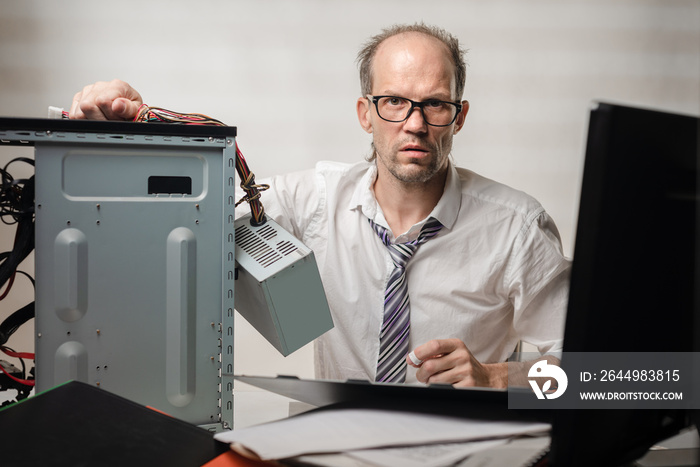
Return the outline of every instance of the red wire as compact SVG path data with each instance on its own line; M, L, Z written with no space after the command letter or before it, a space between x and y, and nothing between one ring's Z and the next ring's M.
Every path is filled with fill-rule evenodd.
M26 352L15 352L10 350L6 347L0 345L0 350L9 356L17 358L28 359L35 360L35 354ZM34 386L36 381L32 380L28 380L17 378L12 375L0 364L0 369L9 377L13 380L21 384L28 386Z
M28 359L34 360L35 358L35 353L23 352L16 352L12 351L6 347L2 346L0 346L0 350L1 350L6 354L9 356L17 358Z
M21 384L28 386L35 386L35 381L33 380L28 380L20 379L15 377L9 373L5 369L2 365L0 365L0 369L9 377L13 380Z

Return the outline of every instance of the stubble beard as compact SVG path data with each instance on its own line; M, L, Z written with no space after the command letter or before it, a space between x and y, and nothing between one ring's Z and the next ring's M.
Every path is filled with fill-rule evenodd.
M443 170L446 165L447 156L443 156L442 151L443 148L439 148L434 145L426 145L433 157L429 158L428 165L423 165L426 159L410 161L408 166L400 163L397 158L398 150L405 142L401 142L388 151L388 155L381 155L373 143L374 155L378 164L382 164L386 169L396 180L405 184L415 185L424 184L430 181Z

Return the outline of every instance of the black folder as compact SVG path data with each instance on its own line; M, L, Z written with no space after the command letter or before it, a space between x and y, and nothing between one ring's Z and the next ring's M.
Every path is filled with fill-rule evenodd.
M121 466L162 466L181 467L200 466L229 449L228 445L215 440L212 433L196 426L153 410L99 388L80 382L72 381L0 410L0 430L4 447L0 456L0 465L7 467L24 466Z
M509 392L505 389L483 388L484 387L458 388L444 384L435 384L427 386L419 386L385 383L376 383L360 380L350 380L342 381L301 379L295 376L280 376L274 377L239 375L233 375L236 380L321 408L358 407L440 414L459 417L500 420L513 420L550 422L551 410L517 410L508 408Z

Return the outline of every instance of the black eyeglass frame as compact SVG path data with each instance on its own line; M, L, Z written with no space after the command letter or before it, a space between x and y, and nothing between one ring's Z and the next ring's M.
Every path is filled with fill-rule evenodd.
M463 106L462 103L447 101L436 99L430 99L418 102L404 97L391 95L383 95L375 96L367 94L366 98L374 103L377 114L381 119L393 123L398 123L406 121L410 116L415 108L419 108L424 121L430 126L439 127L446 127L452 125L461 111ZM378 107L378 100L384 98L395 98L407 101L411 103L411 105L405 117L401 120L390 120L382 116ZM448 124L438 125L428 122L423 109L425 105L436 102L453 105L457 109L452 119Z

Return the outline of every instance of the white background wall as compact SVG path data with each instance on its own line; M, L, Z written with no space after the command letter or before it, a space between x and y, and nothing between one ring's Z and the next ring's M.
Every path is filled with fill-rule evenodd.
M457 0L323 1L121 0L117 2L65 0L0 0L0 116L44 117L48 105L69 107L74 93L95 80L124 79L141 92L146 103L185 112L203 112L238 127L240 146L257 177L312 167L319 160L357 161L368 153L370 139L357 124L354 106L360 91L355 56L364 40L392 23L422 21L439 25L456 34L470 53L465 97L472 103L465 130L456 138L453 153L456 163L535 195L558 223L567 255L572 255L589 103L594 98L698 115L700 111L700 3L696 0ZM236 328L236 373L313 375L310 345L284 359L241 319ZM33 298L26 280L18 279L16 287L0 306L0 320ZM26 352L33 349L33 328L26 326L8 344ZM0 251L10 250L14 230L0 225ZM27 152L0 147L0 164ZM24 176L21 164L11 167L14 176ZM33 256L21 268L33 272Z

